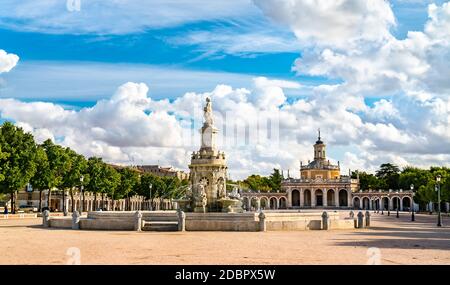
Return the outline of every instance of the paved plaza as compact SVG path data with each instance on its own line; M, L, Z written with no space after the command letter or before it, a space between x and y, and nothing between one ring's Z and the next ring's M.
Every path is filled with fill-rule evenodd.
M356 264L379 263L388 265L395 264L450 264L450 217L444 216L444 228L436 228L436 217L423 214L416 215L416 222L410 222L410 213L402 213L398 220L393 212L390 217L386 215L373 214L371 229L355 230L259 232L163 232L79 231L55 229L45 229L40 226L41 219L0 220L0 234L2 238L0 258L0 264L66 264L71 261L74 248L80 250L80 264L302 264Z

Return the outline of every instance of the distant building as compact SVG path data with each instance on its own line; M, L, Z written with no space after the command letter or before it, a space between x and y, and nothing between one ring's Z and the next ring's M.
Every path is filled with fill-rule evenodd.
M163 177L176 177L181 180L189 179L189 174L183 171L174 169L173 167L162 167L158 165L143 165L139 166L136 166L135 168L145 173L150 173L156 176Z

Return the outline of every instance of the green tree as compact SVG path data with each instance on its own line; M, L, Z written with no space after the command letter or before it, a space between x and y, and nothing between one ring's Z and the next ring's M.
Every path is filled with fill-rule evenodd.
M36 165L35 161L36 153L36 146L33 136L29 133L25 133L22 128L16 126L9 122L5 122L0 128L0 147L3 153L2 158L0 161L0 168L3 174L3 179L0 183L0 192L10 194L11 199L12 213L15 213L15 195L17 190L24 188L33 176L36 170Z
M269 178L270 180L270 185L272 189L272 191L276 192L281 190L281 183L283 179L279 169L273 169L273 173L271 174Z
M104 204L105 194L107 194L107 188L105 188L104 178L105 176L104 171L106 166L102 159L97 157L90 157L87 162L87 175L89 179L86 184L87 190L97 195L97 193L101 193L102 200L101 201L101 208L104 209Z
M36 149L35 163L37 165L35 174L33 176L30 181L34 189L39 191L39 202L38 211L40 212L42 209L42 194L43 190L47 189L51 178L49 162L44 148L40 144Z
M64 188L64 194L66 189L68 189L71 197L72 205L71 211L74 212L74 201L73 192L77 187L81 187L81 184L86 187L89 183L90 177L88 174L88 163L84 156L78 154L73 150L67 147L66 153L70 162L70 166L63 178L62 185L63 190ZM94 198L94 205L96 205L96 195ZM81 182L81 177L83 177L83 182ZM84 196L83 201L84 203Z
M381 165L379 169L376 172L376 177L380 180L380 188L385 190L392 189L398 189L399 183L399 175L400 171L399 167L393 164L389 163L386 163Z
M114 168L110 165L104 164L102 168L102 174L100 182L100 187L101 193L107 193L112 200L112 206L113 212L115 209L115 203L117 199L120 199L124 197L123 195L124 194L119 191L117 191L121 181L121 176L119 172Z
M135 194L136 186L139 182L139 175L137 171L128 167L126 167L119 170L120 178L120 182L117 188L117 195L119 195L122 197L126 197L128 201L128 209L126 210L130 210L129 206L130 204L130 200L129 200L131 195Z
M46 153L49 164L49 177L47 187L48 192L47 201L47 205L50 209L51 205L51 196L54 189L59 189L63 187L63 179L70 169L71 163L70 157L68 151L60 145L55 144L49 139L42 144L42 146Z

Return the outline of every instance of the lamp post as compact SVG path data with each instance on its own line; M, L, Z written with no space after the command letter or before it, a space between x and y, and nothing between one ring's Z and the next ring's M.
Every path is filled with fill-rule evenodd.
M150 182L149 186L149 190L150 204L150 211L153 211L152 202L152 185Z
M396 214L396 218L399 218L399 213L400 199L398 196L396 199L397 204L396 202L397 206L397 210L396 208L397 211Z
M83 207L84 199L82 201L83 193L83 189L84 185L83 187L84 176L82 175L81 174L80 181L81 186L80 189L80 215L81 215L83 211Z
M390 200L389 196L390 198L390 194L388 192L388 216L390 216L390 204L391 204Z
M381 210L381 215L384 215L384 205L383 196L381 196L381 206L380 204Z
M437 225L438 227L442 227L441 209L440 188L441 175L437 175L436 180L437 184L438 200L438 221Z
M411 221L415 222L415 215L414 211L415 213L414 206L414 185L412 184L411 183L410 188L412 193L411 202Z

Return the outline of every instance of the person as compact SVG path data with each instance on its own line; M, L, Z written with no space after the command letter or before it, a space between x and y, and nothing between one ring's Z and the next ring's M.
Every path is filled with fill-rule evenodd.
M4 210L4 215L8 215L8 209L7 205L5 205Z

